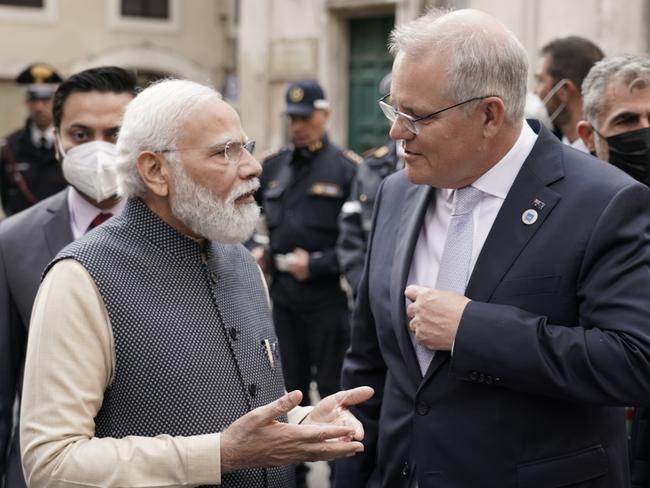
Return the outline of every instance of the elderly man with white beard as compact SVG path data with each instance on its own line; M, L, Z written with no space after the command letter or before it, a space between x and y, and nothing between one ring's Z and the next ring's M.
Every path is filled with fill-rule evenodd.
M123 214L63 250L47 268L33 311L27 355L21 429L23 467L30 487L73 487L87 486L154 487L217 485L228 487L293 487L293 470L288 465L310 460L330 460L362 451L363 428L346 407L365 401L374 393L368 386L335 393L311 409L300 408L301 392L284 392L281 365L267 297L259 268L240 242L250 236L260 213L253 196L262 166L250 155L255 144L246 137L236 112L212 89L189 81L165 80L142 91L127 107L118 141L118 160L114 163L121 194L129 199Z

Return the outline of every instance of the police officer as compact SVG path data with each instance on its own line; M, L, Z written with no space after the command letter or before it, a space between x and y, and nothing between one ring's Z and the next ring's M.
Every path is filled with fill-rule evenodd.
M355 294L362 274L365 258L367 241L371 229L372 217L376 193L382 180L396 170L403 167L403 161L401 155L401 149L394 140L390 140L385 144L364 154L365 158L360 166L352 186L352 190L349 198L343 206L339 219L339 228L340 232L337 244L337 253L342 271L352 290ZM391 74L389 72L380 82L378 87L380 95L387 95L390 91Z
M337 244L337 253L341 268L351 288L355 293L363 270L367 242L371 227L375 197L380 184L384 178L403 166L399 155L396 141L391 141L366 153L367 157L360 166L352 187L350 197L343 206L340 216L339 226L340 232Z
M26 88L26 105L29 115L25 126L0 141L0 191L4 212L8 215L18 212L47 197L63 189L66 185L61 168L55 157L54 138L54 130L52 126L52 97L58 85L62 80L58 73L48 64L37 63L29 66L18 75L16 82Z
M340 149L328 140L325 129L329 114L329 106L321 86L314 80L301 80L290 85L286 94L286 108L292 145L265 159L257 197L263 209L269 233L270 249L267 261L272 280L270 289L287 390L299 389L304 392L303 402L308 403L308 393L313 369L321 398L338 391L341 364L349 339L348 311L346 297L340 286L339 266L335 250L338 234L337 217L348 196L360 157L351 152Z

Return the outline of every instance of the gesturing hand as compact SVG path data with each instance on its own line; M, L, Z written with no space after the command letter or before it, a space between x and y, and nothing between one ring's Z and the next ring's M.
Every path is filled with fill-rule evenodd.
M307 424L294 425L278 422L276 418L286 414L293 408L299 404L303 394L297 390L286 394L275 401L251 411L234 422L221 435L221 463L222 473L252 467L261 467L294 464L308 461L329 460L352 455L363 450L363 444L356 441L344 440L354 438L355 428L347 425Z
M303 425L308 424L328 424L333 425L348 426L354 429L353 436L345 439L349 441L354 440L359 441L363 440L364 434L363 426L348 409L349 406L361 403L371 398L375 392L371 387L363 386L348 390L340 391L321 400L303 421Z
M410 284L405 291L405 296L413 302L407 308L407 315L410 319L409 328L414 334L417 342L433 350L450 350L455 339L463 312L470 300L466 297L457 293L445 291Z

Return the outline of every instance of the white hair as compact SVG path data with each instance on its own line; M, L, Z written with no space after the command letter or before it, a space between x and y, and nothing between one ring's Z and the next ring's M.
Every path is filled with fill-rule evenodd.
M441 53L447 57L448 84L444 95L453 101L459 103L469 98L493 95L501 98L506 106L505 119L512 124L519 123L523 117L526 94L528 63L527 54L522 44L510 30L499 24L501 31L494 28L497 21L482 28L479 23L465 21L461 11L454 12L440 9L432 9L422 16L393 30L390 36L389 49L393 55L401 53L411 56L418 56ZM471 103L464 108L467 115L475 108L477 104Z
M609 109L608 100L606 96L607 87L613 82L620 81L631 91L637 88L645 88L650 87L650 55L646 54L635 55L625 54L605 58L595 63L585 78L582 84L583 108L584 117L594 128L598 129L600 115Z
M182 126L196 110L213 100L222 98L220 94L210 87L186 80L165 79L150 85L136 96L127 106L117 140L117 166L118 194L125 197L144 196L145 187L137 171L136 162L138 155L143 151L159 151L167 149L175 149L178 136L181 132ZM165 154L170 164L178 164L178 159L173 152Z

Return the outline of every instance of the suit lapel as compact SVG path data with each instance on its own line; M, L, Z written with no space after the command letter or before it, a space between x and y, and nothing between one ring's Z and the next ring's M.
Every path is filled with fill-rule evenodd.
M466 290L466 296L478 301L488 302L499 283L530 240L543 224L561 198L559 194L547 186L563 177L562 156L562 143L542 127L533 149L516 178L500 210L478 258ZM523 213L532 208L537 212L537 221L528 225L523 222ZM542 208L535 208L535 200L543 203Z
M392 270L390 283L392 322L395 328L395 333L406 364L414 375L420 376L420 370L408 330L406 322L405 297L404 292L415 248L423 221L433 190L431 186L417 185L409 188L406 195L399 226L397 237L397 243Z
M67 200L68 190L59 193L59 198L53 199L46 210L47 214L43 229L46 243L52 259L62 249L73 240L72 232L70 226L70 218Z
M532 237L542 225L561 198L559 194L547 186L564 176L562 161L562 143L543 127L534 124L530 124L534 130L539 133L537 141L514 181L488 235L475 265L466 290L465 295L473 300L485 302L489 301L495 289ZM436 352L419 388L421 388L452 355L447 351ZM539 215L533 224L527 225L522 220L523 213L530 209L535 209ZM543 203L542 209L534 208L535 199Z

